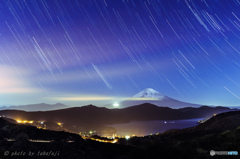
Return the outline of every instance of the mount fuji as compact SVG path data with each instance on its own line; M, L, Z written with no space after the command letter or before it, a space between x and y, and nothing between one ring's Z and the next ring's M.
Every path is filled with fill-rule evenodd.
M159 106L174 108L192 107L199 107L203 105L189 103L176 100L162 94L155 90L151 88L147 88L130 98L119 103L119 107L122 108L128 107L130 106L139 105L145 103L150 103Z
M163 100L168 98L170 97L168 97L164 95L163 95L155 90L151 88L147 88L145 89L139 93L133 96L132 99L141 99L139 100L143 99L142 100L146 99L157 100Z

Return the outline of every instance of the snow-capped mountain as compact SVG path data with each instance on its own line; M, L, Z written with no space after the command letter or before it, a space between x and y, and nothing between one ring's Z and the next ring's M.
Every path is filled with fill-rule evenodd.
M192 107L199 107L203 105L189 103L176 100L162 94L155 90L151 88L147 88L130 98L119 103L119 108L123 108L131 106L138 105L145 103L150 103L159 106L174 108Z
M145 98L150 99L161 100L169 98L165 96L155 90L151 88L147 88L145 89L132 97L132 98L139 99L139 98L142 99L140 98L144 99Z

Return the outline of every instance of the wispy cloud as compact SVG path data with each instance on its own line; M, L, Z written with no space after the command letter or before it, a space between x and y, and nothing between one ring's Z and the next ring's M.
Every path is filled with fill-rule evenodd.
M126 97L122 97L110 96L94 95L89 95L83 94L73 95L65 94L67 95L62 94L61 96L57 96L48 98L48 99L56 101L120 101L125 100L128 98Z
M40 90L31 85L27 78L29 72L23 69L12 67L13 66L0 65L0 94L11 93L28 93L39 92Z
M107 100L111 100L115 98L111 97L56 97L58 98L54 98L52 99L63 101L94 101Z
M146 101L153 100L157 100L159 99L147 98L130 98L126 100L137 100Z

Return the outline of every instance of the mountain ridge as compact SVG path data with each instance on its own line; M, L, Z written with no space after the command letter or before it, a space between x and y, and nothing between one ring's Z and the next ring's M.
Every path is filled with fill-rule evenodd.
M5 107L7 106L0 107L0 110L16 110L31 111L44 111L55 110L60 109L69 108L69 106L59 103L53 104L40 103L38 104L33 104L23 105L15 106L11 106Z
M162 99L168 98L168 97L151 88L147 88L143 90L137 94L132 97L133 98L147 98L159 100L164 100Z

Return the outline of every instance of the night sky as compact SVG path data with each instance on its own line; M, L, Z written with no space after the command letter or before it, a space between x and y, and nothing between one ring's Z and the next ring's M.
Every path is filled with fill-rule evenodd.
M182 101L200 104L235 106L240 106L240 2L235 0L118 0L12 0L0 1L0 105L18 105L45 102L46 103L62 103L74 106L76 105L93 104L100 105L104 103L118 102L137 93L146 88L152 88L168 96Z

